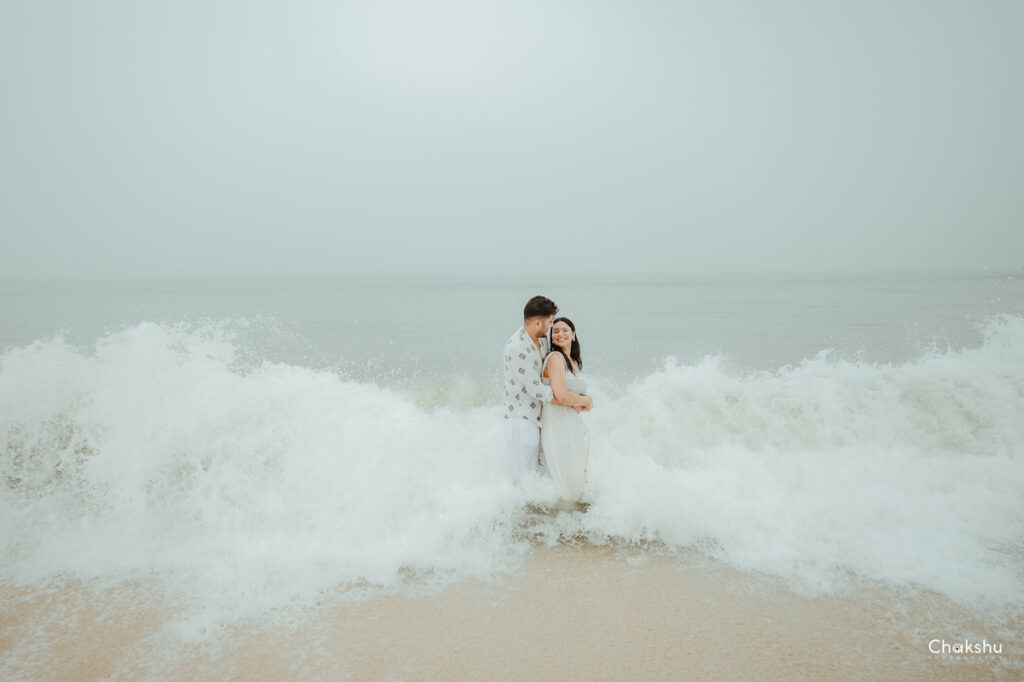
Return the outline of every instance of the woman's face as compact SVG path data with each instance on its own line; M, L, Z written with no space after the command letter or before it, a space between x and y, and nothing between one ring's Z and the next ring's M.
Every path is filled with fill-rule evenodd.
M570 326L565 321L559 321L552 326L552 339L554 344L559 347L568 350L576 336Z

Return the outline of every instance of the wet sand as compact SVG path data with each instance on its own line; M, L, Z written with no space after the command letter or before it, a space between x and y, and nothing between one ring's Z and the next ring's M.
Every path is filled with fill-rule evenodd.
M80 583L36 589L0 587L0 678L7 680L182 679L224 680L371 679L591 680L596 679L963 680L1024 679L1020 620L987 623L936 594L900 595L891 590L863 588L845 595L808 598L794 593L778 580L739 572L696 555L680 558L621 553L594 547L562 546L537 549L515 572L414 594L380 595L356 602L337 597L310 606L302 618L270 627L266 622L236 624L223 628L214 642L186 643L164 629L178 611L152 586L141 583L96 589ZM929 640L977 641L1002 644L1003 654L932 654Z

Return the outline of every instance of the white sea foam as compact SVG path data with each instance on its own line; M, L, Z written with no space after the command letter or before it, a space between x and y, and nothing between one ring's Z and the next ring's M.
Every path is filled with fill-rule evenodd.
M499 412L494 405L473 408L425 407L408 395L326 371L273 363L250 365L236 360L240 341L215 326L198 330L145 323L102 337L91 350L72 347L58 337L7 350L0 361L0 571L7 582L32 582L58 575L117 580L153 575L192 598L204 616L222 620L307 601L340 585L398 585L410 574L446 581L510 568L530 547L524 537L578 534L597 544L654 541L670 548L694 547L734 566L773 574L808 592L840 590L852 575L900 587L933 589L973 608L1020 608L1024 573L1024 318L1007 316L989 321L981 347L927 354L912 362L884 365L833 359L826 353L775 372L737 373L719 356L688 367L671 360L624 391L602 393L599 377L590 376L598 408L587 416L592 432L596 502L587 513L529 514L527 502L551 499L542 479L518 490L507 479Z

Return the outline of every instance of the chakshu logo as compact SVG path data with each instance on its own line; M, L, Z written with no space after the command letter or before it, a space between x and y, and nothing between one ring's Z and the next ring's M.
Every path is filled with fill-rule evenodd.
M981 642L973 642L969 640L965 640L962 642L948 642L943 639L932 639L928 644L929 651L934 654L1002 654L1003 643L989 643L986 639L982 639Z

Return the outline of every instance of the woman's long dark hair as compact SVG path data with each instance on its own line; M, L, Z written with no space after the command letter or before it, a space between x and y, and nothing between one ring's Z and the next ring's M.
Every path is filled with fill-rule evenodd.
M582 370L582 363L579 339L575 333L576 329L574 323L569 319L565 317L561 317L554 320L549 331L549 346L552 352L556 351L562 354L565 360L567 369L575 374L572 369L573 365L562 349L554 344L553 337L553 326L559 322L564 322L570 327L574 334L574 338L571 344L570 355L576 365L577 371Z

